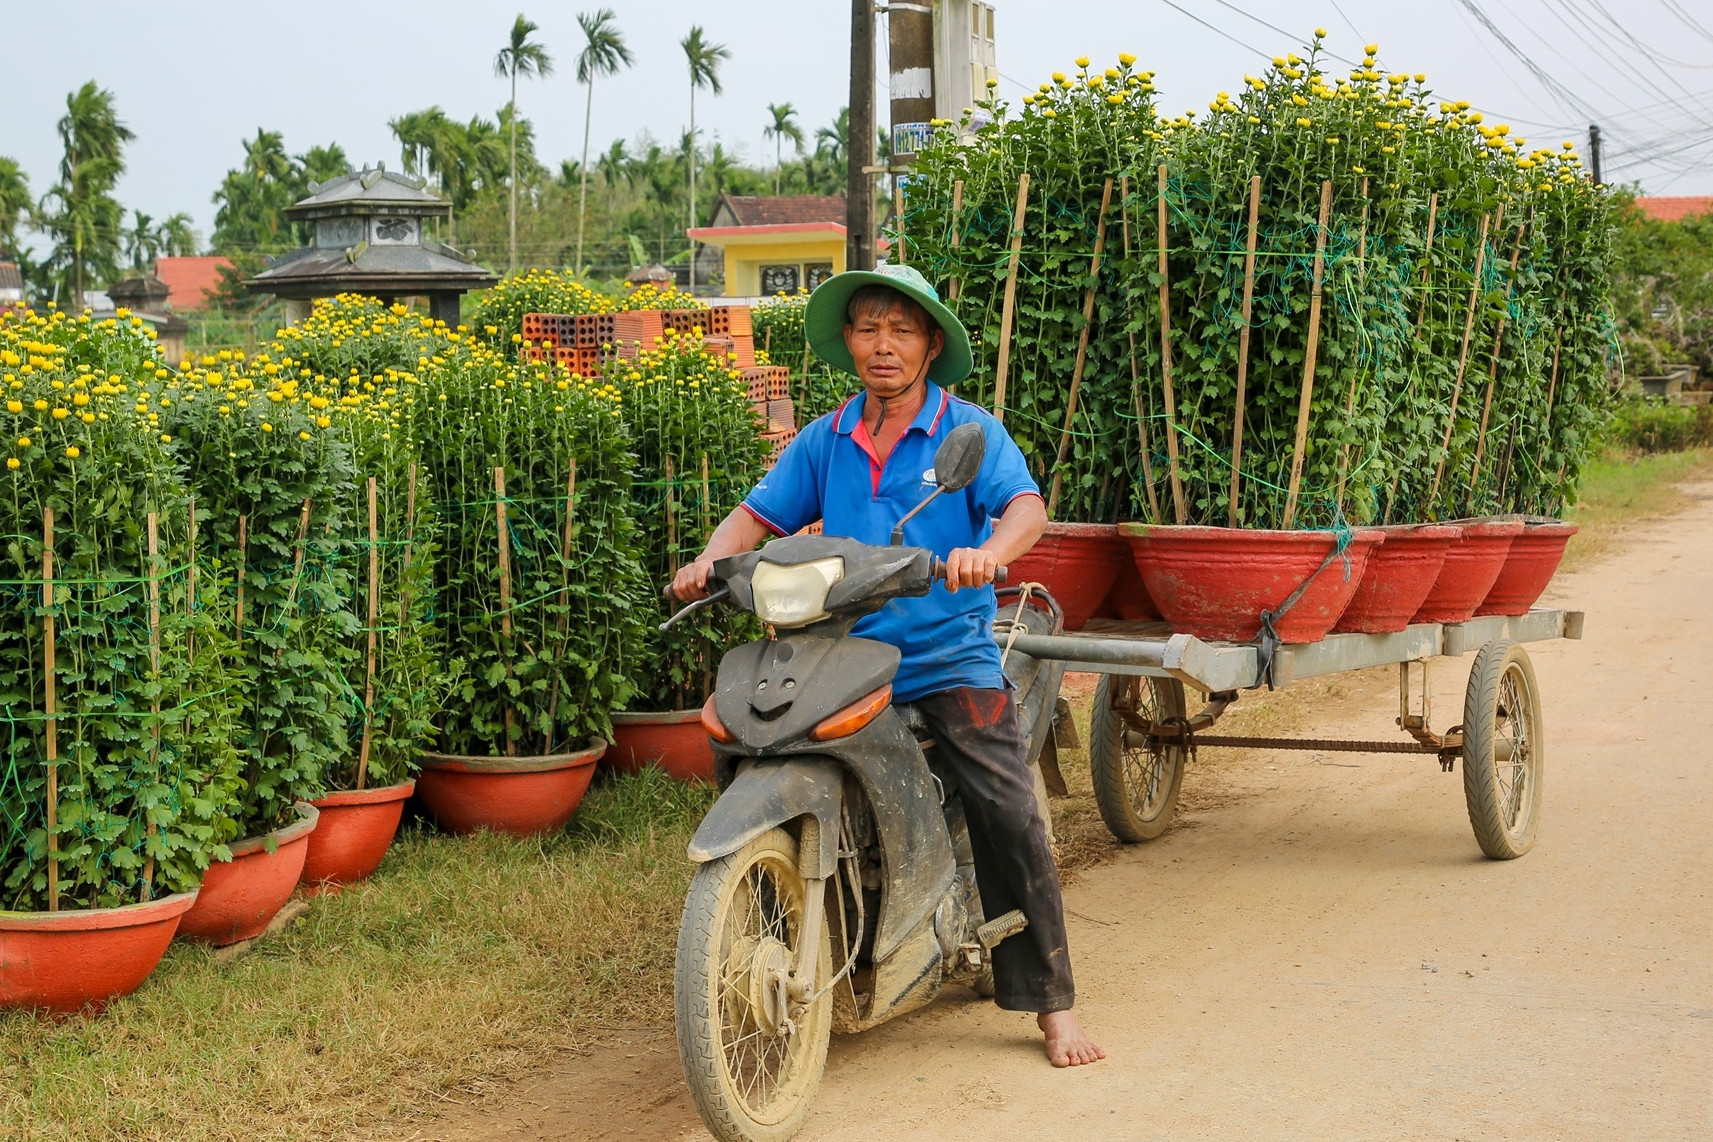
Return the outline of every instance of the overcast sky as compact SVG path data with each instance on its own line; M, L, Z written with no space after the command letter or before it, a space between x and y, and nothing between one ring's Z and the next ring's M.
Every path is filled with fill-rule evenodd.
M512 4L443 0L297 0L290 4L163 0L150 4L49 0L2 0L5 67L0 72L0 152L22 163L38 196L51 185L60 152L55 130L67 93L90 78L114 92L121 117L136 133L119 199L158 218L186 210L206 238L215 211L209 197L259 126L281 131L290 152L338 141L355 163L399 160L386 120L435 103L455 117L492 116L507 97L491 66L517 8ZM1607 136L1607 181L1637 181L1651 194L1713 194L1713 4L1705 0L1016 0L997 0L997 48L1004 93L1013 99L1081 53L1105 61L1128 49L1156 72L1165 109L1199 108L1324 25L1334 51L1352 59L1372 39L1387 70L1426 71L1435 90L1511 123L1531 142L1585 141L1589 121L1600 121ZM698 97L698 121L712 137L747 159L772 155L761 135L768 102L792 102L808 130L830 122L847 97L849 8L842 0L608 0L636 58L635 67L596 87L591 155L617 137L676 140L688 122L686 64L677 43L695 21L732 53L722 72L724 95ZM537 125L538 155L551 166L582 148L584 93L574 78L578 10L600 3L528 0L524 8L559 67L548 81L520 83L520 109ZM1527 62L1478 22L1483 12Z

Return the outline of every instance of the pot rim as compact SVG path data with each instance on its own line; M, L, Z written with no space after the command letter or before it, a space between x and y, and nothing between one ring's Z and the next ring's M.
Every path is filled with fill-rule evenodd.
M1564 521L1540 522L1525 521L1524 530L1518 534L1517 538L1535 537L1548 538L1568 537L1577 534L1581 525Z
M1048 522L1041 538L1085 538L1094 539L1114 537L1117 533L1118 524L1090 523L1069 521L1059 522Z
M453 755L425 752L421 754L420 761L423 770L485 774L515 774L547 772L595 765L608 747L606 741L598 737L590 737L588 747L578 751L545 755L508 757Z
M1454 524L1430 523L1387 524L1379 527L1388 537L1387 542L1411 538L1438 540L1438 539L1455 540L1461 537L1464 531L1463 526Z
M1337 533L1331 530L1277 530L1221 527L1206 525L1176 525L1136 523L1117 524L1120 536L1128 539L1211 540L1229 540L1250 539L1272 543L1291 543L1317 546L1337 541ZM1351 542L1383 543L1387 534L1382 528L1365 526L1353 530Z
M615 711L610 714L611 721L616 725L632 725L661 724L674 725L700 721L701 707L679 711L649 711L645 710L623 711Z
M59 931L90 931L122 928L154 923L180 916L193 905L200 889L193 889L148 901L104 908L59 910L53 912L0 910L0 931L26 932Z
M227 844L233 861L265 849L266 842L271 837L276 841L275 852L281 847L307 836L317 825L320 812L312 803L299 800L294 806L301 816L298 821L269 833L240 839Z
M378 787L369 787L362 790L334 790L310 803L318 809L374 804L407 799L413 792L416 785L415 777L401 783Z

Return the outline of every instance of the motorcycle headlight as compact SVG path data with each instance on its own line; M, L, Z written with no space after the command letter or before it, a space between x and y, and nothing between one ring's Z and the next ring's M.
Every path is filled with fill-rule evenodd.
M789 627L806 625L826 617L825 602L831 587L844 577L844 560L840 557L831 557L795 564L777 564L763 561L756 566L751 578L751 590L756 616L775 626Z

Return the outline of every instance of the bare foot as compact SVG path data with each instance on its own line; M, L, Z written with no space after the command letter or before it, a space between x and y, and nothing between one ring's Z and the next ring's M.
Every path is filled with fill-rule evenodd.
M1045 1035L1045 1052L1054 1067L1070 1067L1088 1064L1105 1058L1105 1052L1086 1034L1072 1010L1038 1014L1036 1022Z

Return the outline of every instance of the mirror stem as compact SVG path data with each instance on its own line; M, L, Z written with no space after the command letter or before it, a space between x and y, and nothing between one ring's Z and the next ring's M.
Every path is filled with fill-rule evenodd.
M904 541L904 529L906 524L929 505L946 489L942 486L938 486L922 501L901 519L891 533L890 546L902 546Z

